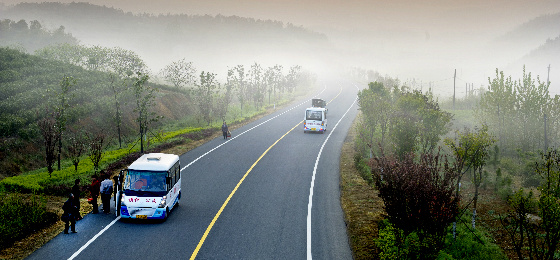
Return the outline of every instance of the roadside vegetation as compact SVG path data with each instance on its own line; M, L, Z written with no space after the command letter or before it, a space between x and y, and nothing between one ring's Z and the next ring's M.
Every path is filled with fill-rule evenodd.
M440 105L430 92L422 93L402 85L395 79L376 77L359 95L360 114L355 123L352 159L357 175L363 178L362 189L372 201L381 200L380 215L365 209L353 213L345 209L352 243L356 259L528 259L557 259L560 234L560 209L558 188L560 169L557 134L560 126L558 120L560 109L557 96L551 97L548 91L550 84L533 78L531 73L524 73L522 79L514 80L497 70L494 78L489 78L488 89L482 89L457 102L445 101ZM355 221L366 223L367 239L355 240L363 231L351 231ZM348 188L343 172L343 191Z
M281 65L266 67L256 63L249 66L238 65L226 72L226 82L219 82L216 73L206 71L198 72L193 63L182 59L171 63L156 75L151 74L139 56L130 51L118 48L91 47L65 43L37 49L34 56L12 48L0 47L0 108L0 187L1 203L0 250L9 247L19 239L59 222L58 200L65 197L77 178L86 186L101 169L113 173L124 167L145 152L169 151L185 152L198 142L215 136L224 120L233 129L261 115L272 112L275 108L310 90L314 79L299 66L285 68ZM84 186L79 197L84 198L90 194Z

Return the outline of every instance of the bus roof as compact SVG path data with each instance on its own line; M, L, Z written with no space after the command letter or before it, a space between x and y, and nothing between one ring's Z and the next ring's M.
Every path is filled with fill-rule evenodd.
M167 171L179 160L179 156L174 154L154 153L149 154L144 154L130 165L127 169L134 170L159 171Z

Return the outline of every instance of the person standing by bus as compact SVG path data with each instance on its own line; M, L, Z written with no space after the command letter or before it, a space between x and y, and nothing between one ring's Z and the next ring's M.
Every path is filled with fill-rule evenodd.
M228 130L229 132L228 127L225 121L223 121L222 130L224 139L227 139L228 132Z
M75 230L76 219L75 217L76 207L74 204L74 195L70 192L68 200L62 205L63 213L61 217L61 220L65 222L65 225L64 234L68 234L69 227L71 227L71 232L73 233L77 233Z
M113 192L113 183L111 179L109 178L109 174L104 174L103 178L104 178L100 185L100 191L103 208L103 212L107 214L111 213L110 212L110 202L111 196Z
M92 178L92 182L90 186L90 190L91 198L92 198L91 202L93 209L92 213L94 214L98 214L99 213L98 208L98 204L97 204L100 191L100 182L97 176L95 174ZM101 173L104 174L103 170Z
M77 221L82 219L80 212L80 196L81 190L80 183L80 179L75 179L75 184L72 188L72 192L74 199L74 205L76 208L75 216L75 220Z

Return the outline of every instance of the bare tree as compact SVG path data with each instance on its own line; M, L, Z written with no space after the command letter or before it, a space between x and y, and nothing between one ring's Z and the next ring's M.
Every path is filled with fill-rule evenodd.
M62 136L65 130L66 130L67 120L66 110L70 108L70 92L72 87L76 85L76 81L73 77L64 76L60 84L60 92L56 93L57 99L57 103L55 106L56 124L56 128L58 136L57 140L58 142L58 154L57 152L58 170L62 169L61 168L61 164L62 142Z
M103 143L106 136L102 133L96 133L98 134L88 135L89 151L88 155L91 160L93 165L96 172L99 170L99 164L102 158L103 147Z
M56 129L56 121L53 113L48 113L47 116L39 120L37 124L41 133L43 137L43 143L45 147L45 156L47 165L47 169L49 173L50 178L53 171L54 171L53 167L56 157L56 145L58 141L59 136Z
M75 168L75 171L78 172L78 167L80 160L80 158L85 150L86 149L85 144L86 142L84 136L82 132L74 132L69 136L68 154Z

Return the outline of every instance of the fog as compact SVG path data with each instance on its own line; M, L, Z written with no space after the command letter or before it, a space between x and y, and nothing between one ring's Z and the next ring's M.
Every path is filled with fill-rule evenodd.
M527 64L527 70L545 81L547 77L547 66L551 64L551 93L560 95L560 73L559 54L525 60L522 59L550 39L560 36L560 28L546 31L533 37L517 39L509 33L539 16L560 13L560 0L454 0L429 0L425 1L403 0L384 1L380 0L212 0L203 1L195 0L154 1L150 0L90 0L88 3L112 7L136 14L171 14L239 16L265 20L275 20L296 25L327 36L329 44L315 49L311 46L290 49L289 53L279 53L276 48L267 53L265 48L259 51L235 49L227 53L228 40L208 44L208 48L193 47L187 43L177 45L172 49L154 51L158 46L129 45L109 39L102 39L86 32L72 31L72 25L63 25L84 44L124 45L120 47L133 50L143 57L155 72L173 60L184 58L191 59L200 70L212 70L223 75L226 68L241 64L261 63L265 66L280 64L286 67L299 64L318 73L333 68L340 70L351 67L373 70L424 90L431 86L436 93L446 96L453 94L453 72L457 70L457 94L464 93L466 83L477 88L486 87L489 77L493 77L496 67L516 79L521 77L523 64ZM20 1L0 0L7 6ZM67 0L59 2L74 2Z

